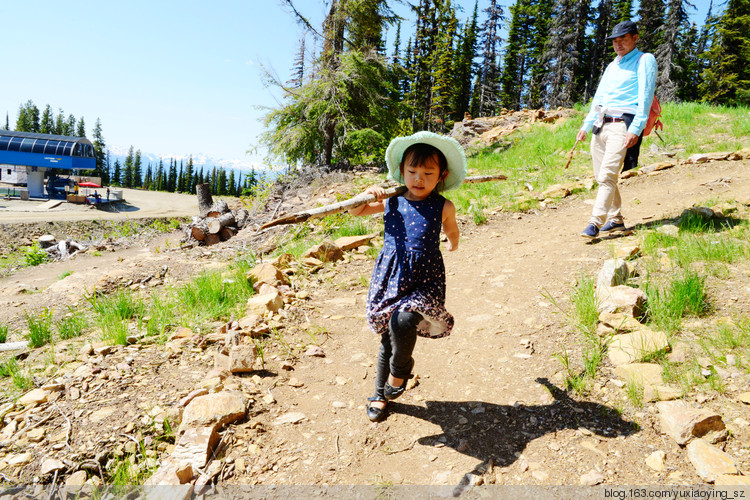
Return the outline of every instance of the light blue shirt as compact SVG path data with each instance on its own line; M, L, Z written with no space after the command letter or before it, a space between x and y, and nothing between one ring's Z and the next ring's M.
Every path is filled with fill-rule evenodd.
M590 111L584 120L581 130L590 131L595 122L604 115L613 116L619 116L624 113L630 113L635 115L627 131L639 137L647 122L654 94L657 68L655 57L649 53L644 53L635 48L621 58L617 57L608 65L602 77L592 102Z

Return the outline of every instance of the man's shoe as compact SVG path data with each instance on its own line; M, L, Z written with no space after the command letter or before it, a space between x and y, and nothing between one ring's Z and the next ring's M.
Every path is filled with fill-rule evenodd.
M597 237L599 232L599 229L594 224L590 224L582 231L581 236L586 238L593 239Z
M602 233L619 232L625 230L625 226L623 222L619 222L607 221L605 225L601 227L599 231Z

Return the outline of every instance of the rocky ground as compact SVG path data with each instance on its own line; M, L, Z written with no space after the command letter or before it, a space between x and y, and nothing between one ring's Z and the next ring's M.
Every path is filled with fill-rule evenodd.
M636 235L587 242L579 236L590 212L592 193L524 214L489 213L486 225L462 220L460 249L446 254L448 309L456 316L456 327L450 338L417 341L415 379L404 396L392 405L384 423L371 424L364 415L365 398L371 395L378 339L365 328L366 285L373 263L362 247L318 269L292 264L290 287L279 286L284 305L277 313L221 325L206 334L179 328L167 344L157 344L135 332L129 346L105 346L94 336L23 353L19 358L35 370L35 390L1 406L0 473L5 484L73 484L108 482L118 464L142 479L156 468L155 483L188 483L191 491L212 482L222 485L443 485L458 494L477 484L532 485L653 485L746 484L750 468L750 430L747 402L750 380L746 367L720 365L725 390L696 389L683 396L680 409L656 401L633 407L624 395L624 374L607 358L587 396L562 391L565 373L555 354L567 347L573 360L580 359L581 342L565 318L573 285L580 273L597 274L606 260L636 243ZM15 326L24 311L51 304L57 309L81 302L85 288L148 290L179 283L207 267L224 265L241 249L273 247L275 229L259 235L248 230L214 247L179 248L180 234L166 235L128 248L75 258L76 272L58 279L71 263L56 263L20 270L0 281L0 315ZM621 181L628 226L636 229L670 222L694 204L716 199L737 200L738 217L748 220L748 159L686 164ZM707 281L712 316L694 319L671 347L686 363L693 363L699 350L695 335L728 318L750 315L750 270L745 262L732 267L728 277ZM271 336L262 364L236 355L251 350L248 338L260 334ZM300 190L297 203L308 204L324 195L332 198L336 185L316 193ZM243 361L248 372L229 373Z

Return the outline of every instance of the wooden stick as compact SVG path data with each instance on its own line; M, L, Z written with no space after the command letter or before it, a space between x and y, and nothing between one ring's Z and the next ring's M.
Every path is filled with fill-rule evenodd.
M568 154L568 159L564 167L564 170L568 168L572 160L575 150L581 140L577 139L573 147L569 153Z
M260 226L259 231L279 225L299 223L315 218L319 218L349 210L372 202L377 201L377 196L370 194L360 194L348 200L300 212L274 220ZM464 179L463 183L476 183L500 180L507 180L507 176L502 174L492 175L469 177ZM407 192L407 187L403 185L386 189L383 199L401 195Z

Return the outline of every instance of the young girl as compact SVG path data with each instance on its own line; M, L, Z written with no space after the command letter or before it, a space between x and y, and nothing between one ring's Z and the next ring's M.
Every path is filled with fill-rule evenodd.
M454 204L437 192L458 187L466 176L466 159L462 146L454 139L429 132L419 132L410 136L395 138L386 150L386 161L389 171L388 178L406 185L408 191L401 196L384 199L385 191L381 186L371 186L364 191L376 196L379 200L351 210L352 215L366 215L384 212L385 240L372 275L367 302L367 318L371 329L381 337L375 384L375 395L368 399L366 410L369 420L376 422L385 418L387 402L401 396L414 366L412 355L417 335L434 338L450 335L454 318L445 308L445 268L439 247L441 226L447 237L447 249L452 252L458 248L459 230L456 222Z

